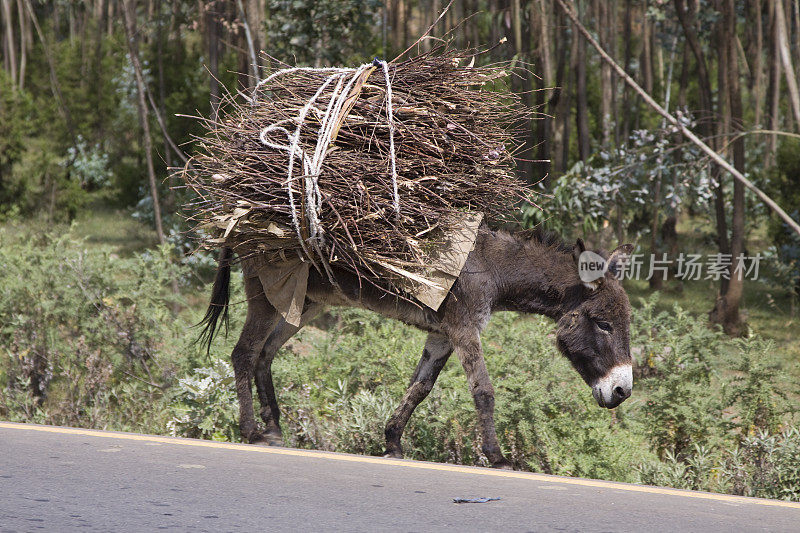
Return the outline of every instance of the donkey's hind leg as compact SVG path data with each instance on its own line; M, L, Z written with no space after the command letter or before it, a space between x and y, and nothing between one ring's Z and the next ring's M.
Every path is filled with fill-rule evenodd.
M430 393L439 374L453 350L453 346L445 336L431 332L427 338L422 356L412 377L409 386L400 404L389 419L385 429L386 446L385 457L402 457L401 437L407 423L414 410Z
M259 399L261 405L260 414L266 426L265 438L267 443L271 445L282 445L282 435L279 422L280 416L280 411L277 403L272 376L271 365L277 352L285 343L322 310L322 305L306 300L306 304L301 318L299 327L292 325L281 319L270 334L262 349L255 368L255 381Z
M239 404L240 419L239 424L242 437L250 443L265 442L265 437L258 428L255 418L252 393L252 379L257 357L269 335L278 320L279 315L265 297L262 286L257 277L245 278L244 283L248 304L246 319L241 335L231 355Z

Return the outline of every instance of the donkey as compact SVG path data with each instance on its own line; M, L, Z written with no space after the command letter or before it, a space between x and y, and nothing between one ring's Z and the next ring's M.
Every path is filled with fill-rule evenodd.
M414 409L427 397L451 353L456 352L466 374L477 413L483 453L494 467L510 468L511 463L503 456L494 425L494 391L483 357L480 335L494 311L507 310L545 315L557 321L556 345L592 390L593 397L601 407L614 408L630 396L633 384L629 334L631 308L625 291L615 275L634 248L629 244L620 246L606 257L608 270L593 282L582 282L578 272L578 257L586 250L582 239L570 247L551 235L494 231L485 226L480 227L473 251L438 312L389 295L375 287L360 283L356 275L341 269L333 270L340 288L334 288L327 277L311 269L306 299L299 327L288 324L266 299L260 282L247 258L241 260L248 306L243 331L231 355L240 410L241 436L251 443L281 444L280 415L270 369L277 350L326 306L358 306L417 327L429 333L421 357L403 398L385 426L386 457L402 457L401 436ZM221 317L224 322L228 313L230 267L234 251L223 247L209 307L203 321L206 341L210 344ZM265 429L256 424L252 392L253 377L255 381Z

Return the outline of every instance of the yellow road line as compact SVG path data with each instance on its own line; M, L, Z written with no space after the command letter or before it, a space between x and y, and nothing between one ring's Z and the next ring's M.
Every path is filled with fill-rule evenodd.
M259 446L244 444L156 436L126 433L116 433L94 430L4 422L0 422L0 429L23 430L137 441L210 448L235 450L250 452L334 460L338 461L396 466L428 470L454 472L485 476L524 479L542 482L590 487L720 501L743 504L780 507L800 509L800 502L793 502L774 500L647 486L607 481L564 477L542 474L461 466L456 465L352 455L321 451Z

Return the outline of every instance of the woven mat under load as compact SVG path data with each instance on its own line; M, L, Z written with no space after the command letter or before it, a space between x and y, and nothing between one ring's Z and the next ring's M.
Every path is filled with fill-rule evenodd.
M298 271L314 268L333 279L333 267L344 268L388 292L437 309L473 248L478 226L483 218L500 219L518 202L531 197L529 188L514 175L514 141L533 114L508 87L508 65L474 67L475 51L453 51L441 48L395 65L378 61L355 68L324 69L288 68L274 72L257 86L245 104L228 97L221 106L218 121L205 121L209 130L199 141L200 150L182 176L196 195L185 207L206 248L233 246L241 258L257 257L261 266L281 268L296 262ZM296 288L304 283L289 278Z

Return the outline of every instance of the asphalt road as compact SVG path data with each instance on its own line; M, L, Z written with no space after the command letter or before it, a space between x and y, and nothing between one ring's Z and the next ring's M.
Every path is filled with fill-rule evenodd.
M299 450L0 422L0 531L328 531L648 531L800 531L800 504L517 472ZM453 498L481 498L501 498L487 503L453 503Z

